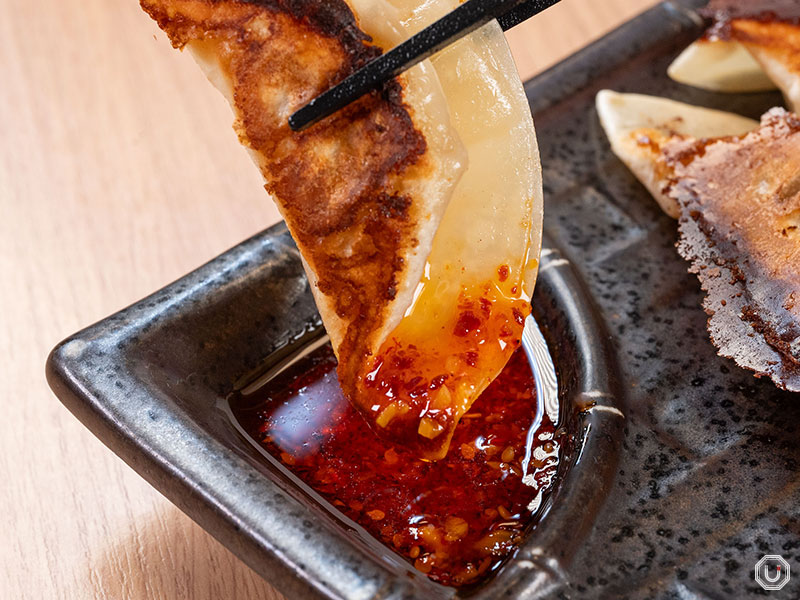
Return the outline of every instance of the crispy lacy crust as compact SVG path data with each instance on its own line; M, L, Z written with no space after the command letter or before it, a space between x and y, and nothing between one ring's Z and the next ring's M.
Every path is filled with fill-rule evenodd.
M348 356L348 364L355 366L370 352L378 325L386 320L408 261L419 241L414 237L421 220L431 218L403 189L401 178L413 170L426 172L426 139L415 127L403 97L402 85L395 80L306 131L294 134L286 125L289 114L381 52L358 27L354 16L343 0L141 0L142 7L168 35L175 48L190 46L199 59L213 65L208 71L225 77L237 117L235 127L242 143L251 150L307 264L318 291L342 325L341 330L325 320L340 356Z
M681 208L679 253L692 263L691 271L697 274L707 294L704 306L709 315L709 330L713 341L722 355L732 358L741 366L770 377L780 388L800 392L800 118L781 109L775 109L765 115L760 128L744 136L710 141L676 139L663 146L665 159L675 171L669 194Z

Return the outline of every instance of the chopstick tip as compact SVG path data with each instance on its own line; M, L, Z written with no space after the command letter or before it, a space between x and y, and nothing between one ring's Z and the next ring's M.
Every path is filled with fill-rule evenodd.
M307 128L311 124L303 120L302 109L300 109L289 116L288 122L290 129L294 132L300 132Z

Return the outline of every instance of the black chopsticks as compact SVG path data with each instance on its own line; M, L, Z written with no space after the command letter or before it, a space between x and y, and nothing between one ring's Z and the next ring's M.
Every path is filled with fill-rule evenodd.
M493 19L497 19L504 31L557 3L560 0L468 0L455 9L394 48L372 61L314 99L290 116L289 123L292 130L301 131L344 107L376 87L406 70Z

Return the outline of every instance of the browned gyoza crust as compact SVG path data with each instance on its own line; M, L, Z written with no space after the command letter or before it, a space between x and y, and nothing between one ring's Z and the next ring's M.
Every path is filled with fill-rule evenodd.
M347 355L353 369L368 352L372 325L381 322L397 292L397 281L406 267L403 256L418 243L414 236L419 219L426 218L417 208L415 200L399 191L401 175L412 169L425 169L426 140L414 125L403 99L402 86L395 80L300 134L291 132L285 120L291 112L382 52L358 27L350 8L341 0L141 0L141 5L168 35L175 48L190 44L196 52L208 44L232 84L237 131L243 144L255 151L263 176L307 262L318 276L318 288L334 304L335 312L347 326L338 348L340 356ZM340 372L342 380L353 378Z
M779 62L787 72L800 75L800 23L778 22L749 19L737 19L730 23L731 38L742 43L747 47L758 49Z
M759 49L780 62L787 71L795 74L800 73L800 0L712 0L702 13L712 20L712 25L704 36L711 39L734 40L752 49Z
M775 109L763 117L761 128L739 138L700 141L677 138L665 145L663 155L675 171L669 193L681 207L679 252L688 260L708 294L704 306L710 316L709 327L712 339L723 355L735 359L739 365L771 377L780 388L800 392L800 118L781 109Z

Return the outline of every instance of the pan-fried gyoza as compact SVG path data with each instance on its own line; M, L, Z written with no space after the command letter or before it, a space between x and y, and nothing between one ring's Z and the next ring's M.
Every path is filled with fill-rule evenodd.
M668 73L676 81L715 91L730 92L762 91L778 87L784 94L790 106L796 111L800 110L800 3L795 0L712 0L702 12L713 23L704 36L684 51L670 66Z
M679 217L679 253L691 263L691 271L697 275L707 295L703 305L708 313L710 337L722 355L733 358L739 365L771 378L780 388L800 392L800 118L780 108L771 110L757 123L732 114L695 107L663 99L603 91L596 99L601 120L616 153L652 191L667 212Z
M541 182L538 153L528 103L498 24L491 23L329 118L298 134L286 124L290 114L321 92L458 3L454 0L418 4L403 0L142 0L142 6L167 34L175 47L188 49L233 106L236 131L257 164L301 252L315 298L339 361L338 374L344 392L378 433L431 459L443 458L458 420L499 372L518 345L537 269L541 230Z

